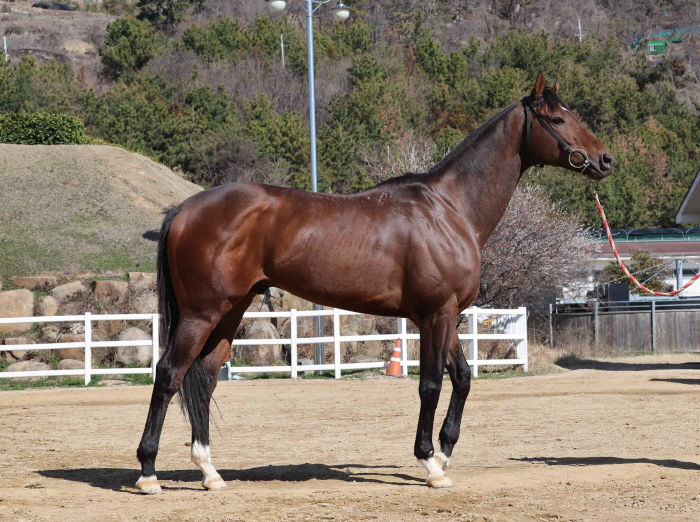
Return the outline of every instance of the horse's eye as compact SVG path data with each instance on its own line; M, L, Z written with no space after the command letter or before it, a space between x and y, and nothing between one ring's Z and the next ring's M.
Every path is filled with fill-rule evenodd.
M559 125L564 123L564 120L560 117L556 117L552 119L552 123Z

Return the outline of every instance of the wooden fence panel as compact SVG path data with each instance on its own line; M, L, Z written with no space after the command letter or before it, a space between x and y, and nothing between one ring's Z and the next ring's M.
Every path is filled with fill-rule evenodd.
M638 311L602 312L598 313L599 342L601 347L610 347L621 352L651 352L652 348L651 312L647 309ZM658 352L687 352L700 351L700 310L660 310L656 309L656 339ZM567 314L553 314L555 344L566 344L575 340L583 340L592 344L594 340L594 313L583 313Z

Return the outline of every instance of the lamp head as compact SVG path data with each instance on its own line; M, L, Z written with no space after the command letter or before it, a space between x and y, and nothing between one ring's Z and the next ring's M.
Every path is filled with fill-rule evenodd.
M336 21L341 22L347 20L350 14L350 10L348 6L345 5L341 2L340 2L332 8L333 17Z

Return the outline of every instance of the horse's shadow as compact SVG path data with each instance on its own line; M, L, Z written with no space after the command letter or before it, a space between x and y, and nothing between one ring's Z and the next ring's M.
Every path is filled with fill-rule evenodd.
M694 462L682 461L671 459L628 458L612 457L526 457L522 458L511 458L512 461L545 463L550 466L586 466L601 465L624 464L634 464L638 463L651 464L661 467L689 470L700 470L700 465Z
M306 463L297 465L274 465L236 470L218 470L223 479L228 482L238 481L247 482L265 482L269 481L302 482L310 480L337 480L346 482L373 483L401 486L410 486L423 485L423 479L400 473L387 473L379 470L401 469L399 465L371 466L356 464L345 464L331 465ZM139 473L137 469L113 468L76 468L70 469L37 470L37 473L44 477L85 483L95 487L117 491L124 491L124 487L131 487L138 480ZM179 483L200 482L202 478L201 471L193 470L160 471L156 474L164 489L195 489L186 484L179 486L162 483L168 481Z

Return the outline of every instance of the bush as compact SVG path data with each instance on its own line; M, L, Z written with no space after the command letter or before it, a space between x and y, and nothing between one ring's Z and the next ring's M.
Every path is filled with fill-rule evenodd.
M0 143L36 145L80 144L85 143L84 124L79 118L67 115L38 113L6 113L0 115Z
M159 37L148 22L129 17L118 19L108 25L105 37L105 48L100 51L103 65L116 77L126 74L131 74L140 69L156 56L161 46Z

